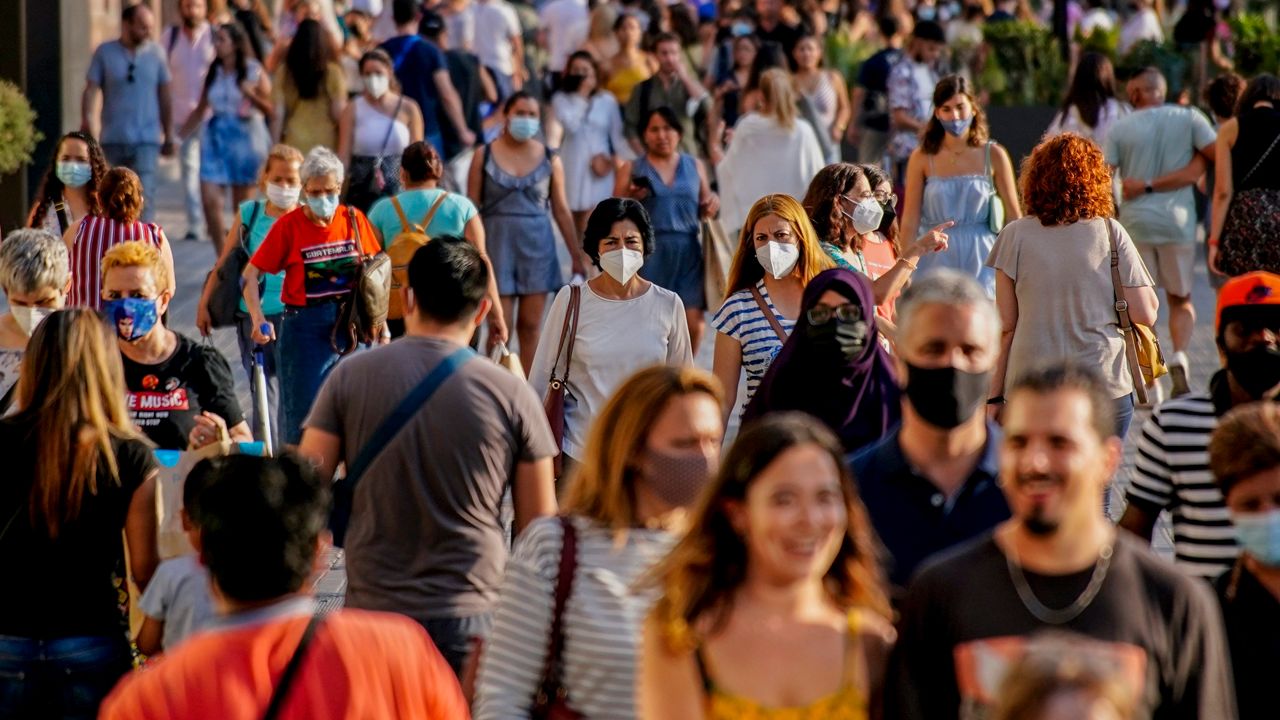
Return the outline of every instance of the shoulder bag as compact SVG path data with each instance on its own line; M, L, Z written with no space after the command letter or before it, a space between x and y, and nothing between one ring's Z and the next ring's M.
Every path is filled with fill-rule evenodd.
M1280 272L1280 244L1274 242L1280 232L1280 189L1260 188L1234 190L1224 221L1219 240L1218 266L1227 276L1238 276L1254 270ZM1244 186L1257 172L1280 143L1280 128L1276 136L1248 173L1243 176L1239 185Z
M548 390L544 400L544 409L555 440L558 452L553 461L555 477L559 477L563 471L563 444L565 421L565 389L569 376L578 325L581 301L581 286L571 284L569 305L566 312L557 348L557 354L552 366ZM556 374L562 354L565 354L564 373L558 378Z
M280 715L307 651L316 633L324 619L322 614L317 610L311 617L295 650L284 670L279 681L274 689L263 717L264 720L276 720Z
M250 259L248 244L250 236L262 209L263 201L259 200L254 202L248 223L240 223L237 244L220 264L207 276L206 283L213 283L209 298L208 310L212 326L216 328L230 327L236 325L241 314L240 307L242 296L242 275Z
M991 150L993 143L987 142L985 152L985 170L992 183L992 190L989 200L988 227L991 232L998 235L1005 225L1006 215L1005 207L996 187L994 172L991 161Z
M775 314L766 302L756 286L752 285L750 290L755 301L776 334L781 343L785 345L788 339L788 336L785 330L777 319Z
M1113 290L1114 305L1126 346L1126 362L1129 368L1138 404L1149 405L1145 385L1168 373L1158 339L1153 329L1145 325L1133 323L1130 317L1119 269L1119 256L1114 221L1110 219L1103 219L1107 226L1110 249L1110 268Z
M339 310L337 320L331 333L331 348L343 357L353 351L358 343L370 344L379 340L385 328L388 315L392 272L392 263L388 254L381 251L368 256L363 249L355 208L347 205L348 217L360 262L352 291L343 302ZM338 348L338 336L340 331L345 334L347 341L342 348Z
M355 488L361 477L389 444L428 401L439 387L459 368L475 355L469 347L463 347L446 356L395 408L378 426L347 469L347 476L333 484L333 503L329 523L335 547L343 547L352 509Z

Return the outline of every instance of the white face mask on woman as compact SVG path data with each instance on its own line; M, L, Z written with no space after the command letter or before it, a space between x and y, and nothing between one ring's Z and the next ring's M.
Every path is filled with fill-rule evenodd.
M776 279L782 279L791 273L799 262L799 250L796 245L789 243L781 243L770 239L767 244L756 249L756 257L762 267Z
M266 186L266 196L271 204L283 210L291 210L297 205L301 188L300 186L288 186L269 183Z
M375 99L380 98L388 92L390 88L390 79L386 74L376 73L362 76L362 78L366 92Z
M622 248L602 253L600 257L600 263L604 272L620 283L625 285L638 271L643 266L644 257L642 252L627 248Z
M21 306L15 305L10 307L10 312L18 326L28 338L33 334L35 329L44 319L55 311L55 309L35 306Z

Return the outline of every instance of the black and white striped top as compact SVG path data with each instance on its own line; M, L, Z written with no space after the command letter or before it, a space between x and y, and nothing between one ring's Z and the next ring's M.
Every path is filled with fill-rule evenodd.
M1170 400L1158 406L1144 425L1138 443L1138 456L1127 499L1154 514L1166 509L1171 512L1176 564L1193 575L1215 577L1231 567L1238 554L1234 528L1222 496L1209 469L1208 448L1210 437L1219 420L1210 394L1196 394Z
M636 591L635 582L672 548L676 538L662 530L630 529L620 545L611 531L576 515L570 518L577 531L578 561L564 616L564 680L571 707L586 717L626 720L636 718L636 678L642 625L657 595L655 590ZM564 534L558 517L537 519L522 533L509 560L491 630L485 642L479 670L474 718L480 720L527 718L540 681L549 643L549 631Z

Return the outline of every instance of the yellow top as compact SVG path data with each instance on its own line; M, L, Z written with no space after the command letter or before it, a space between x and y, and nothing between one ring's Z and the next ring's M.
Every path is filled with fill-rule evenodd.
M868 720L867 700L855 683L857 659L861 651L856 639L860 622L856 609L849 613L847 651L843 685L840 689L806 706L778 708L766 707L749 698L731 695L716 686L710 675L707 663L701 650L696 651L696 658L707 695L707 720Z
M641 65L625 68L613 74L605 84L605 89L616 97L620 105L626 105L635 87L653 75L647 66Z

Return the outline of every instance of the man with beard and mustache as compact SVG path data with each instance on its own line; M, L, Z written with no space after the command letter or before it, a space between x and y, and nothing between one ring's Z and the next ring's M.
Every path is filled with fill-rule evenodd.
M1010 516L1007 502L997 486L999 427L985 418L984 402L998 354L1001 328L997 309L982 287L971 277L953 270L939 270L918 280L904 292L897 304L898 331L896 373L903 390L901 424L879 441L854 454L851 463L861 497L878 534L890 555L888 574L896 598L924 559L987 531Z
M1127 533L1117 532L1098 507L1103 490L1122 460L1122 443L1115 435L1112 401L1098 372L1080 366L1059 364L1025 373L1008 390L1000 457L1000 477L1013 517L986 535L930 563L912 582L903 606L899 640L889 670L885 716L897 718L986 718L1009 666L1021 657L1029 640L1044 630L1067 631L1088 638L1132 691L1138 718L1235 718L1236 712L1222 620L1208 585L1177 570Z
M1132 481L1126 492L1128 505L1119 526L1149 541L1160 512L1171 511L1176 564L1188 572L1211 580L1231 567L1239 553L1229 511L1210 471L1208 451L1211 436L1221 417L1235 406L1259 400L1275 401L1280 385L1280 275L1258 271L1230 279L1220 291L1217 310L1217 343L1226 365L1211 378L1207 392L1182 396L1159 405L1144 425L1138 447L1139 455Z

